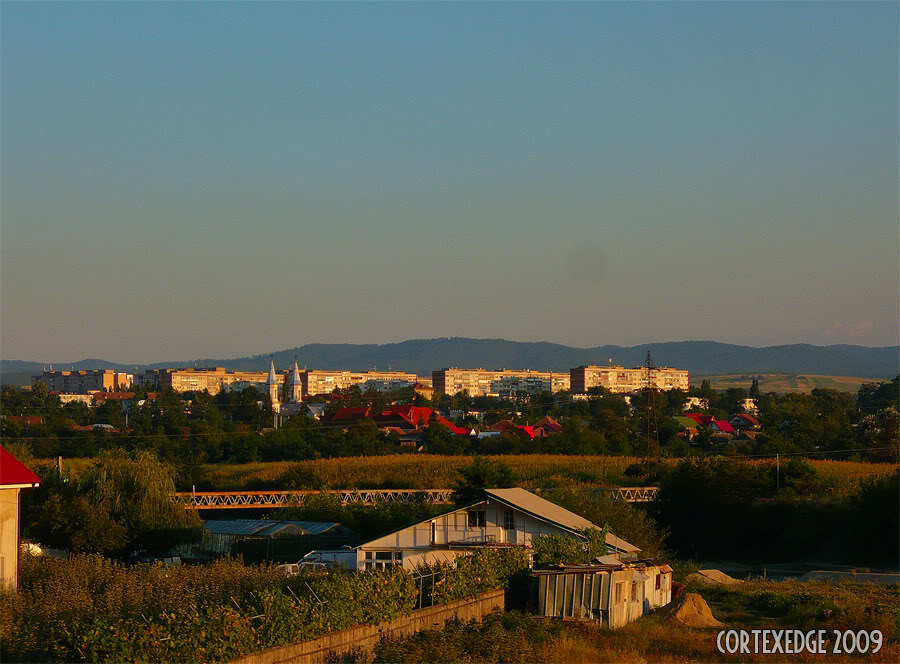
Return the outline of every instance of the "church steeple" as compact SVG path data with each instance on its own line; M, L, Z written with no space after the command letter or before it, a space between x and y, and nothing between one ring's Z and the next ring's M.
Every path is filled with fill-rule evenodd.
M271 360L270 367L267 383L270 399L273 405L273 409L278 410L278 406L280 403L278 392L279 385L274 366L274 360Z
M295 360L292 373L290 380L291 395L290 400L293 403L302 403L302 384L298 365L296 359Z

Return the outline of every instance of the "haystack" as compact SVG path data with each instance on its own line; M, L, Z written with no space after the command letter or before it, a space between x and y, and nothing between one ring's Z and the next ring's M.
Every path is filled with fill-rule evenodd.
M723 624L714 618L706 601L698 593L688 593L683 596L674 600L660 611L667 621L675 622L688 627L702 628L723 626Z
M685 580L689 583L695 583L705 585L731 585L743 582L739 579L735 579L724 573L719 570L713 569L708 569L704 570L700 570L687 576Z

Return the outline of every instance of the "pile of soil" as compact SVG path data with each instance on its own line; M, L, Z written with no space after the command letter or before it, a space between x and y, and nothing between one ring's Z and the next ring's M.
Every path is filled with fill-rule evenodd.
M696 583L704 585L731 585L743 582L739 579L735 579L724 573L719 570L713 569L700 570L687 576L685 580L689 583Z
M714 618L706 601L698 593L688 593L682 597L674 600L660 611L667 621L678 623L688 627L703 628L724 626L723 624Z

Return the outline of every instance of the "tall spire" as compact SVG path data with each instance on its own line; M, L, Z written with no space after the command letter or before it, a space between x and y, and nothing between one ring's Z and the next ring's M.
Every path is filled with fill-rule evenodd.
M277 380L275 370L274 363L273 359L270 364L270 368L268 376L267 384L271 385L273 384L277 384Z
M290 383L291 401L294 403L301 403L302 399L302 384L298 365L295 358Z

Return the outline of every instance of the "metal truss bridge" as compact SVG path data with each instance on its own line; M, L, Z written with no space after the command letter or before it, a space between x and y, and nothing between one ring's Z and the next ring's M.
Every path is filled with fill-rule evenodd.
M381 502L410 503L450 503L453 489L354 489L332 491L305 490L180 492L174 494L174 498L183 504L186 509L237 509L294 507L303 505L309 497L324 493L338 494L343 504L375 504ZM614 500L628 502L649 502L656 498L658 487L594 487L593 491L610 495Z

